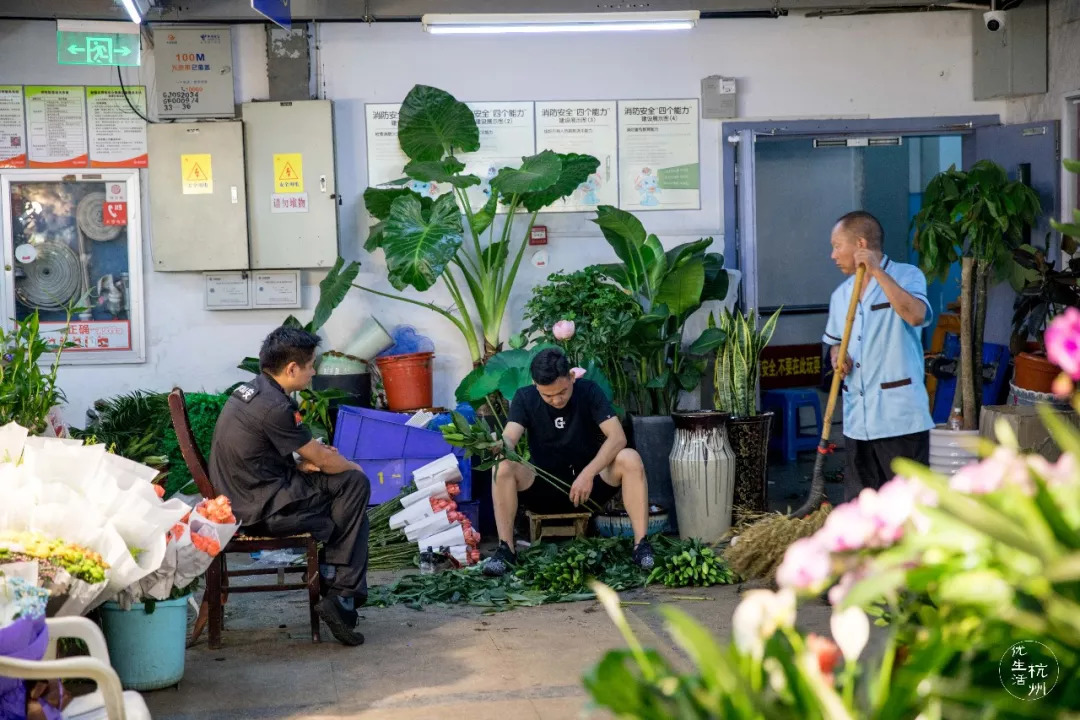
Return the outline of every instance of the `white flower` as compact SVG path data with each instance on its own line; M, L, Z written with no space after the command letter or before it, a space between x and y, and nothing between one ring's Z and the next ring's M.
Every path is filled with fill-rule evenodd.
M775 593L768 590L752 590L746 593L733 615L732 619L734 640L738 649L742 652L758 657L762 656L765 641L769 638L781 627L792 627L795 621L796 611L796 596L792 589L783 589Z
M868 617L860 607L851 607L840 611L834 610L830 622L830 628L834 639L841 651L846 662L852 663L856 661L868 642L870 629Z

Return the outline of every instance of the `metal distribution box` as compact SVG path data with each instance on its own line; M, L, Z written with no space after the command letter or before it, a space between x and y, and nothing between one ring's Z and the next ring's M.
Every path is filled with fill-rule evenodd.
M325 100L243 103L242 108L246 152L251 261L252 269L329 268L338 257L337 213L332 112L331 102Z
M240 121L222 122L155 123L147 126L148 137L152 266L156 271L204 271L248 269L248 229L244 171L243 133Z

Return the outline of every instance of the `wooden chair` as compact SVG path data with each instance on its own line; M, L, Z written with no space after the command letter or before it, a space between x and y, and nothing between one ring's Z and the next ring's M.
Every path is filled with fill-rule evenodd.
M224 608L230 592L241 593L272 592L286 590L308 590L312 643L321 642L319 619L315 608L320 598L318 549L316 539L308 533L276 537L256 537L243 535L243 526L214 560L207 570L205 593L198 617L189 642L194 644L205 626L209 625L209 647L217 650L221 645L221 633L224 627ZM190 426L184 394L180 388L173 388L168 398L171 419L184 460L201 494L206 498L214 498L218 494L210 481L206 461L196 443ZM306 551L306 566L288 566L228 571L226 556L231 553L244 553L294 548ZM278 575L278 584L271 584L229 587L229 577ZM301 582L284 583L285 573L305 573Z

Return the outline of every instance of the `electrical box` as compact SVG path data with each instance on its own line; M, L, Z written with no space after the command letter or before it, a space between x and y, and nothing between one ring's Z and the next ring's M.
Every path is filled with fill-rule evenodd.
M1005 23L995 31L988 30L982 13L978 11L971 12L973 27L973 97L976 101L1046 93L1048 85L1048 13L1046 0L1027 0L1004 13Z
M337 214L332 113L332 103L326 100L243 103L242 108L246 153L251 262L252 269L329 268L338 258Z
M248 231L244 168L243 133L240 121L221 122L156 123L147 125L148 137L152 266L156 271L194 271L248 269Z

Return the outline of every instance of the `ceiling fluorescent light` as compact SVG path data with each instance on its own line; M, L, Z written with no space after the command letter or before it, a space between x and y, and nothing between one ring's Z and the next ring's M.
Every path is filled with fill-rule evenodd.
M131 21L136 24L140 24L142 20L142 16L136 4L135 0L120 0L123 6L127 12Z
M620 32L689 30L695 27L700 15L698 11L656 11L650 12L518 14L429 14L422 16L422 24L425 31L434 34L479 34L577 32Z

